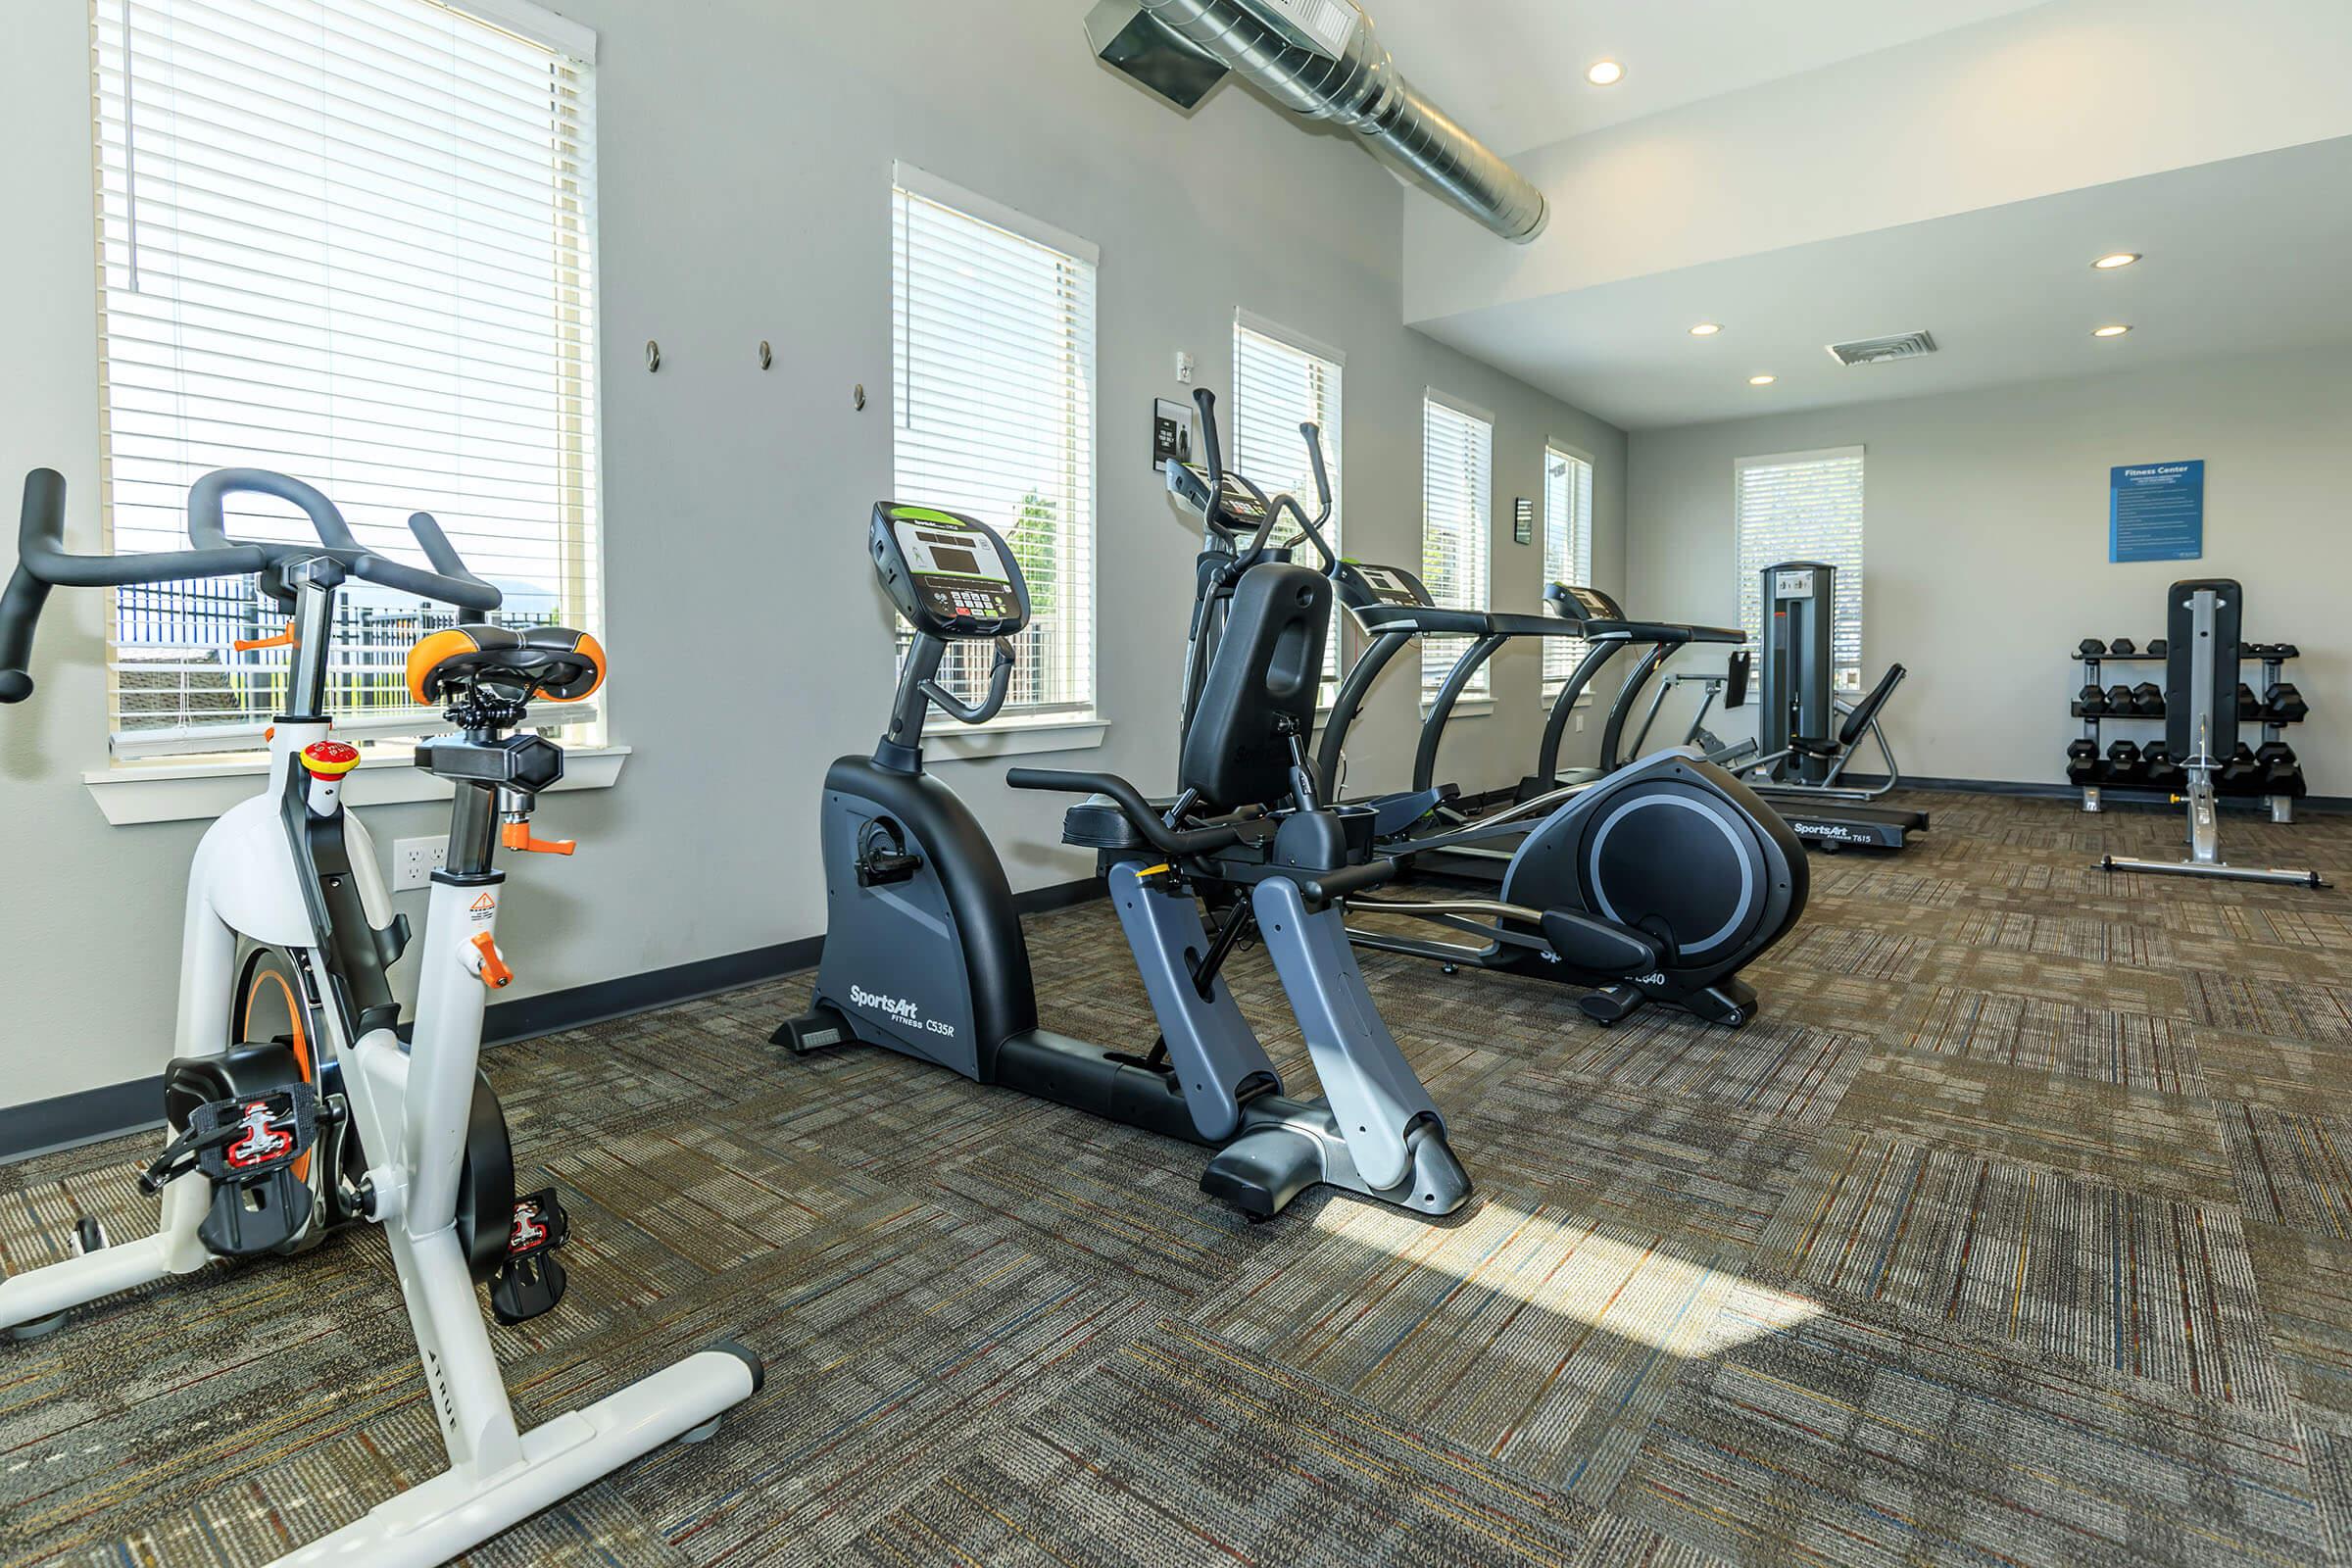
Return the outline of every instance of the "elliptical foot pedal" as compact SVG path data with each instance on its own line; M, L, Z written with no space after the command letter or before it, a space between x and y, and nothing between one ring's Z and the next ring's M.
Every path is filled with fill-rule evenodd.
M509 1231L507 1256L490 1280L490 1299L494 1315L502 1325L513 1326L551 1311L560 1301L567 1285L566 1275L554 1253L568 1238L568 1220L552 1187L516 1199Z

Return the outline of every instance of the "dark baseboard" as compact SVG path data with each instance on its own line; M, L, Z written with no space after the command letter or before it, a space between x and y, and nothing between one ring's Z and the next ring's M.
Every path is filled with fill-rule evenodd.
M789 976L816 965L823 940L814 937L492 1005L485 1015L484 1040L491 1045L514 1042L619 1018ZM0 1109L0 1161L14 1160L158 1126L163 1078L157 1075ZM1104 893L1101 878L1089 878L1016 894L1014 903L1021 915L1045 913L1088 903Z

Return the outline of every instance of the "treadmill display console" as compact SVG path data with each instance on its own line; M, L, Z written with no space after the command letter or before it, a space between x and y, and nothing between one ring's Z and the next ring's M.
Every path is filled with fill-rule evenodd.
M1022 629L1029 615L1026 593L1004 544L994 531L972 519L929 508L885 506L876 510L875 562L901 612L922 631L946 638L994 638Z
M1434 601L1417 577L1401 568L1358 562L1344 562L1335 576L1344 604L1352 609L1363 609L1378 605L1404 608L1433 608Z
M1561 619L1576 622L1599 620L1616 622L1626 618L1620 607L1603 592L1585 586L1554 582L1545 590L1545 599L1553 613Z

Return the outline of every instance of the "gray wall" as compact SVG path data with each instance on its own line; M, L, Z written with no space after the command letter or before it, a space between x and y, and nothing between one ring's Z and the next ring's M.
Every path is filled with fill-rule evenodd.
M1624 572L1624 435L1401 327L1400 187L1348 140L1307 136L1231 88L1187 122L1090 61L1075 0L811 6L758 0L578 0L560 9L599 30L606 537L615 739L637 749L616 790L550 798L541 830L582 841L576 860L521 864L506 923L520 995L562 989L817 934L823 925L812 808L825 764L879 733L892 680L888 621L861 556L862 525L891 475L888 183L899 158L1100 243L1100 703L1112 727L1102 749L1057 760L1163 786L1174 763L1170 712L1194 538L1146 464L1147 416L1182 349L1198 355L1203 384L1228 387L1233 311L1242 306L1347 350L1348 540L1353 554L1417 560L1421 392L1433 383L1496 412L1496 607L1537 609L1541 559L1509 541L1509 498L1540 495L1542 444L1562 437L1596 458L1596 577L1615 588ZM19 1103L158 1071L168 1036L184 871L201 824L109 829L78 779L106 762L98 595L68 594L44 630L36 704L0 717L0 800L9 876L0 917L8 998L0 1016L0 1104ZM72 482L72 538L96 540L98 440L86 8L45 0L11 17L13 47L0 55L1 318L13 363L0 387L0 473L58 466ZM1090 867L1056 843L1060 802L1004 792L999 763L942 765L981 812L1021 887L1064 882ZM1540 728L1536 658L1520 652L1499 662L1494 715L1463 720L1445 770L1476 788L1517 779ZM1359 785L1401 775L1417 715L1409 679L1388 681L1354 760ZM371 809L378 841L438 830L431 807ZM659 376L638 368L647 337L664 348ZM773 372L754 368L760 338L777 345ZM877 395L861 415L850 406L855 383Z
M2315 705L2314 720L2289 732L2318 794L2352 796L2352 647L2341 632L2352 541L2342 471L2352 417L2352 368L2333 350L2212 361L2161 369L1636 434L1632 440L1629 590L1647 613L1730 622L1737 610L1733 466L1740 457L1856 445L1867 447L1865 680L1898 660L1912 671L1886 724L1907 771L1917 776L2063 784L2064 746L2081 731L2066 708L2082 674L2065 657L2083 636L2150 638L2163 633L2162 592L2171 581L2199 576L2234 577L2245 585L2250 638L2295 641L2306 656L2291 672ZM2199 458L2208 462L2206 547L2202 562L2110 564L2106 557L2109 469L2122 465ZM2155 725L2114 726L2111 738L2153 739ZM2153 665L2109 680L2149 678Z

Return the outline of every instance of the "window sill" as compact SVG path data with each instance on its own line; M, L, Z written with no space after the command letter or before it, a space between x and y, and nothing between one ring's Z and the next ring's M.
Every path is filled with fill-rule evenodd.
M83 782L111 826L214 819L256 792L256 782L268 773L266 760L251 760L99 769L83 773ZM454 786L417 768L405 759L370 759L354 771L346 787L350 804L357 807L447 800ZM632 749L624 745L565 751L565 777L552 788L557 792L613 788Z
M1493 697L1464 697L1456 702L1448 716L1448 720L1491 715L1495 710ZM1422 718L1426 722L1435 705L1426 697L1422 702L1420 710Z
M934 759L951 760L983 760L1098 749L1104 744L1108 722L1093 716L1054 715L1050 717L1003 719L986 725L926 728L924 747Z
M1543 693L1542 706L1546 710L1556 707L1559 695L1563 687L1554 686L1545 688ZM1580 710L1589 708L1593 705L1594 695L1589 687L1579 695L1573 707Z

